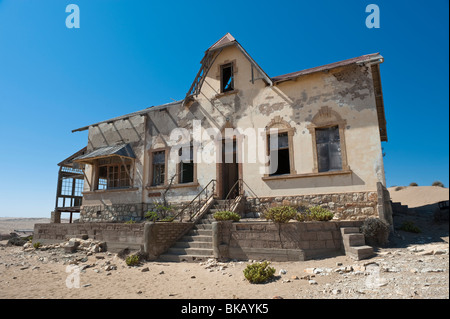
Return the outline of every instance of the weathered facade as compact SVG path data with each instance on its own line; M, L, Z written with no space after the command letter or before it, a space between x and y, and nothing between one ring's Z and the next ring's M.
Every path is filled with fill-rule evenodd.
M80 218L81 222L125 221L131 219L140 220L155 203L165 202L180 208L187 204L209 185L216 198L225 199L235 191L246 196L245 212L258 212L262 202L271 205L286 204L293 205L306 204L323 205L335 212L335 218L342 220L361 220L371 216L385 218L383 191L385 183L381 142L387 140L386 127L379 69L383 59L379 54L372 54L276 77L269 77L232 36L228 33L206 51L198 74L184 100L154 107L80 128L74 131L89 130L86 154L76 157L74 161L82 166L85 179ZM233 143L224 144L225 137ZM278 143L270 143L271 137Z

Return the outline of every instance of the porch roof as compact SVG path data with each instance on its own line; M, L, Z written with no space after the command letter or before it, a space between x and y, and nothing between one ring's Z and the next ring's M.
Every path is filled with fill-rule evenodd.
M77 157L72 160L75 162L88 163L93 161L95 159L108 157L113 156L117 156L125 158L135 159L136 157L134 153L130 144L120 144L118 145L101 147L86 154Z

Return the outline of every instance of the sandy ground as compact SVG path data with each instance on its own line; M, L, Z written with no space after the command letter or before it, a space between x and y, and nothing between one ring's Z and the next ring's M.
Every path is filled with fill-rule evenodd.
M0 234L8 234L17 230L34 230L34 223L49 223L51 218L31 218L9 217L0 217ZM68 222L68 219L61 219L62 223ZM21 236L21 231L17 233Z
M40 299L44 298L129 299L147 298L152 299L271 299L276 296L288 299L449 299L449 264L448 223L434 224L430 214L408 214L394 216L396 231L388 247L376 249L377 255L373 258L357 262L345 256L338 256L301 262L274 262L270 264L276 269L275 279L265 284L251 284L243 277L243 270L251 261L234 261L222 263L212 260L208 263L180 263L144 262L135 267L129 267L118 255L105 252L89 254L82 250L69 255L62 248L40 249L6 246L6 241L0 242L0 298L12 299L23 298ZM398 230L399 225L405 220L414 222L423 232L416 234Z

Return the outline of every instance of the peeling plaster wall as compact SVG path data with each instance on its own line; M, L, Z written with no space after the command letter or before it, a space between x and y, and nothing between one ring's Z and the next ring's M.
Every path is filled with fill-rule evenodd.
M91 165L86 165L85 171L88 182L84 183L83 201L82 206L92 206L117 204L138 203L142 201L142 187L144 180L144 143L145 121L144 117L139 116L135 116L128 119L116 121L112 123L106 123L95 126L89 128L88 141L88 152L101 147L129 143L134 151L136 158L132 167L133 181L132 189L122 190L114 190L104 191L100 190L94 191L90 185L93 185L93 169Z
M150 173L151 169L150 156L152 150L164 148L169 150L175 143L170 134L176 128L184 128L192 132L194 119L200 121L203 129L213 129L220 131L226 124L241 129L256 128L264 129L277 115L294 129L293 142L294 164L297 175L312 174L314 169L313 139L308 127L316 114L325 106L336 113L347 122L344 131L348 164L353 173L344 175L314 176L264 181L260 169L264 164L242 163L242 178L259 197L266 197L353 192L376 191L377 181L385 184L383 163L372 76L370 67L353 65L304 76L269 87L254 68L255 79L252 83L250 62L237 47L232 46L223 49L208 72L199 94L187 108L178 103L161 110L150 111L144 116L137 116L124 120L89 128L89 149L120 143L131 143L136 154L134 187L138 190L123 192L88 192L84 197L83 205L110 202L135 202L150 203L161 200L157 193L164 191L163 187L150 187ZM217 167L215 163L200 162L197 166L198 185L187 187L177 187L176 182L166 197L169 202L190 201L212 179L216 179ZM220 64L234 63L234 82L235 92L220 95ZM214 141L205 141L200 148L201 153L214 155L216 145ZM168 180L176 173L176 163L169 161L167 172ZM244 143L255 143L246 139Z
M262 181L259 164L243 164L243 178L258 196L300 195L320 192L323 193L361 191L374 191L378 181L385 183L380 138L371 71L370 67L353 65L334 69L326 73L322 72L303 76L294 81L287 81L272 87L268 86L261 80L256 80L255 85L251 83L251 64L235 46L225 49L216 59L208 74L200 94L196 100L196 107L214 118L209 125L221 128L224 124L227 117L235 128L264 128L275 116L279 116L295 128L293 140L295 159L295 168L298 175L312 173L314 164L312 136L307 127L320 108L326 106L337 113L346 121L345 138L348 164L353 172L349 175L322 176L270 181ZM217 97L219 90L219 65L233 60L237 68L235 75L235 88L238 92Z

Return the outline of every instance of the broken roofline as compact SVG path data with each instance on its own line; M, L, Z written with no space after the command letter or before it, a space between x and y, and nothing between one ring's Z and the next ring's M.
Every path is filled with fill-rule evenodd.
M88 125L77 129L72 130L72 133L77 132L83 131L89 129L89 127L92 127L107 123L108 124L112 123L119 120L126 120L133 116L144 115L152 111L162 110L170 106L178 104L180 104L185 100L179 100L181 101L177 101L164 104L156 106L149 107L143 110L138 111L124 115L107 120Z
M325 72L331 69L346 66L352 64L376 63L381 63L385 60L379 53L369 54L333 63L307 69L270 78L258 64L251 57L239 43L231 34L228 33L211 46L211 47L206 50L204 58L200 61L202 65L205 61L206 57L211 53L215 51L232 45L236 45L253 66L260 72L268 85L275 85L279 83L295 79L301 76L318 72ZM135 112L86 126L73 130L72 133L86 130L90 127L106 123L111 123L120 120L125 120L133 116L144 115L151 111L161 110L173 105L181 104L188 100L192 95L193 86L196 86L197 78L201 74L198 74L192 85L185 99L157 106L153 106L140 111Z

